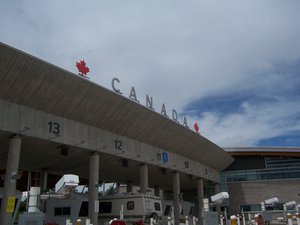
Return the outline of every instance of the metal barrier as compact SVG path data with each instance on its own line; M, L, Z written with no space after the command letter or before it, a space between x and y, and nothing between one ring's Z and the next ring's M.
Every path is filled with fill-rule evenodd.
M287 213L287 215L288 225L292 225L293 224L292 219L293 218L291 213Z
M297 225L300 225L300 214L298 213L296 213L296 215Z

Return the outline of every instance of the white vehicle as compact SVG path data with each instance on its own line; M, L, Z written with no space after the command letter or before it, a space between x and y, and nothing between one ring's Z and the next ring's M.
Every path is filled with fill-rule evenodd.
M123 204L124 221L134 223L141 220L147 223L152 218L158 222L162 220L162 212L161 199L157 197L148 195L138 194L125 194L127 195L104 196L100 198L99 217L101 221L107 221L108 218L118 218L120 214L120 209Z
M141 222L145 223L149 223L151 217L159 223L162 219L162 209L161 202L160 198L148 195L138 194L123 194L125 195L103 196L99 197L99 212L98 216L100 224L104 224L115 218L120 218L120 212L123 205L123 212L124 220L128 223L136 224ZM61 199L51 198L46 200L46 222L54 222L60 224L65 224L66 219L70 219L73 224L77 224L74 222L78 219L82 219L83 222L88 216L88 198L86 194L80 194L76 193L74 196L68 199Z

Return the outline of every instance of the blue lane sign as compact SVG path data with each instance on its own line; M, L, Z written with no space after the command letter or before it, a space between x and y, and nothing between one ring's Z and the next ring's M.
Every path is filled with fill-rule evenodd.
M163 152L162 155L162 161L165 163L169 162L168 161L168 153L167 152Z

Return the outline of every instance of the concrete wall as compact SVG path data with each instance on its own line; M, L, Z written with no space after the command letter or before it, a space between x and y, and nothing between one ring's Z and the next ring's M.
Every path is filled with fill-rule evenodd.
M260 204L260 202L273 197L278 197L280 202L283 203L290 201L296 201L298 204L300 201L300 179L295 180L267 181L252 182L234 183L228 183L228 191L230 198L229 204L230 211L229 209L230 214L234 214L239 213L239 206L242 204Z
M137 161L144 162L157 166L168 168L206 179L215 182L219 182L220 178L219 172L211 168L196 161L168 151L164 149L160 149L138 141L110 132L71 120L24 106L1 100L0 101L0 130L51 141L72 146L78 146L93 151L115 155L120 155L122 152L122 158L133 159ZM157 154L161 154L164 152L168 152L168 162L164 163L161 158L157 159ZM116 141L121 142L122 144L122 151L116 148ZM189 165L188 171L185 165L187 161Z

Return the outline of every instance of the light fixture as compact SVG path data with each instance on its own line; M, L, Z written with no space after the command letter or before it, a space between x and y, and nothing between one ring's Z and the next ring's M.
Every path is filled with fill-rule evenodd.
M60 154L64 156L67 156L69 151L69 147L65 145L61 145L56 148L60 150Z
M128 160L124 159L122 159L118 161L122 162L121 163L122 167L126 167L127 169L128 165Z

